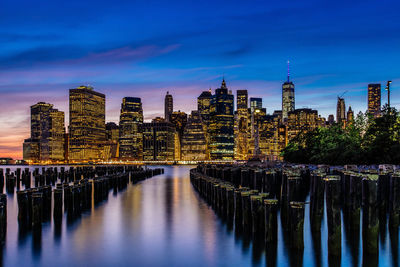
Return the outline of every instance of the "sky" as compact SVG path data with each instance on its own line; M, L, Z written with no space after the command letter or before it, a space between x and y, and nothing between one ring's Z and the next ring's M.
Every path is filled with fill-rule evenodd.
M400 75L399 71L400 53L400 21L398 17L399 1L342 0L332 1L319 0L289 1L281 0L215 1L139 1L133 0L117 1L90 0L80 1L62 1L0 0L0 157L22 158L22 143L30 134L30 106L40 101L51 103L65 113L68 126L68 89L83 85L92 85L96 91L106 94L106 121L118 122L121 99L126 96L141 97L146 121L163 114L163 100L167 90L174 96L174 110L189 112L197 108L197 97L204 90L218 88L224 75L228 88L234 92L239 89L247 89L250 97L262 97L264 106L269 114L281 108L281 85L287 78L287 61L290 60L291 79L295 84L296 108L310 107L317 110L324 117L335 113L337 97L345 92L346 108L350 105L356 113L367 109L367 83L383 83L392 79L391 104L400 109ZM382 89L382 103L386 103L387 93Z

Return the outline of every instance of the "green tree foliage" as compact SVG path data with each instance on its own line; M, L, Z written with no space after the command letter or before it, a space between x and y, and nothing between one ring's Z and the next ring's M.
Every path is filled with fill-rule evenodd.
M400 164L400 116L396 109L384 107L380 117L374 118L368 114L359 113L356 117L353 123L344 128L343 125L336 124L326 128L318 128L312 131L305 133L301 133L288 143L288 145L282 152L285 161L299 163L326 164L334 165L353 164L379 164L383 163Z

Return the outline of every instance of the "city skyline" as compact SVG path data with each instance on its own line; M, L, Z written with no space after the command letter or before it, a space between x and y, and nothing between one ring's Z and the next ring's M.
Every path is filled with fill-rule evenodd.
M160 112L150 114L143 109L143 113L144 117L143 122L150 123L153 119L161 117L162 119L165 115L166 97L169 96L176 97L172 93L170 94L168 90L163 98L164 103L164 107L160 108ZM21 160L23 151L21 149L21 153L9 154L4 154L2 150L0 153L0 157L9 157L19 159ZM234 90L227 86L232 93L234 97L234 104L233 102L235 112L238 110L236 100L237 93L247 89L240 89ZM69 122L68 124L69 118L69 112L66 112L70 109L67 108L65 112L65 128L68 133ZM119 114L115 121L110 120L106 108L105 114L106 116L105 121L108 123L118 123L119 119ZM272 114L276 111L280 111L283 109L272 109L265 106L265 104L262 104L262 107L267 110L267 114ZM186 111L188 110L178 110L187 113L185 114L190 114L192 111L197 110L198 107L195 106L192 110ZM382 107L385 103L385 99L384 97L386 93L383 87L382 92L383 101L382 99ZM329 115L334 114L336 122L337 120L337 103L336 106L336 110L331 113L328 112ZM324 118L328 121L329 116L325 116L319 112L321 112L316 108L313 109L317 110L320 116ZM364 111L360 110L354 113L356 116L358 112L366 112L368 109L368 98L366 102L367 107ZM251 98L247 100L249 108L251 107L251 100L259 98L249 97ZM298 107L296 104L296 109L311 108L306 106ZM365 90L368 92L370 84L368 84ZM208 90L202 90L201 93L206 92L213 88L209 88ZM197 102L197 97L193 95L193 99ZM121 101L124 101L125 98L132 98L132 96L128 97L124 97ZM297 90L295 89L294 95L297 97ZM347 99L351 103L351 100L345 97L342 99ZM281 100L280 98L281 104L283 99L281 94ZM287 80L282 84L285 85L288 80ZM223 83L226 82L223 76ZM260 97L262 101L265 97ZM37 103L44 102L46 101L40 101ZM172 109L175 113L177 110ZM215 88L212 90L216 90L219 88ZM350 103L349 107L353 106L351 104ZM81 84L78 88L83 86ZM137 98L135 95L133 98ZM51 105L55 105L52 102ZM140 96L138 99L141 100ZM177 98L179 99L179 94ZM107 104L107 101L104 102ZM282 108L282 104L280 105ZM64 110L60 111L64 112ZM289 81L293 82L292 80ZM175 97L174 102L175 104ZM347 91L344 92L347 93ZM354 108L351 109L354 110ZM282 95L282 90L281 93ZM107 95L106 98L107 100ZM31 104L34 105L36 104Z
M74 88L83 84L89 84L108 96L106 107L108 121L118 121L121 98L128 96L140 97L143 101L144 116L147 121L163 114L162 102L166 91L174 95L174 108L188 113L196 107L196 96L203 90L218 87L221 78L224 74L231 90L247 89L250 97L261 97L268 112L280 109L281 85L286 79L286 61L291 60L291 78L296 85L296 106L317 109L324 118L335 113L337 96L346 91L346 106L350 105L355 113L366 110L367 92L365 88L366 84L377 83L385 84L387 80L392 80L392 106L398 107L400 103L400 81L396 67L400 57L395 48L400 45L400 37L394 33L400 28L396 13L397 1L384 1L377 5L372 1L345 3L339 0L329 4L318 1L295 2L288 4L277 1L245 3L240 1L232 2L228 5L220 1L196 3L176 1L142 5L137 3L123 2L111 7L104 1L78 3L63 3L63 9L55 2L46 4L46 8L34 5L27 1L18 2L4 1L0 13L1 38L0 63L0 156L22 157L20 144L29 133L29 106L40 101L51 103L60 110L67 111L68 88ZM71 20L70 14L86 14L78 20ZM382 91L382 104L386 103L386 93ZM19 7L20 3L27 7L22 11Z

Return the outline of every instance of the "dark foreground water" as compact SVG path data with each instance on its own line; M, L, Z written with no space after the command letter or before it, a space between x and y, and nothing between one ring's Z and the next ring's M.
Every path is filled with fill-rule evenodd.
M189 179L189 166L165 166L165 174L157 176L134 185L129 184L126 190L115 195L111 192L107 200L85 212L77 219L71 222L64 218L61 229L57 230L52 222L44 223L41 233L23 232L19 230L17 219L17 202L16 195L8 195L8 226L6 243L2 250L2 262L4 266L190 266L266 266L268 262L275 262L275 266L290 266L290 262L305 266L328 266L326 218L324 219L320 238L311 236L310 231L308 205L305 213L304 236L305 247L303 255L293 255L287 248L279 225L279 239L276 251L267 250L261 245L255 245L247 238L238 233L231 227L225 224L201 198L193 188ZM361 234L348 233L342 228L342 266L357 266L373 264L374 260L362 259L362 249ZM398 243L399 233L391 233L382 226L380 238L379 266L396 266L399 249Z

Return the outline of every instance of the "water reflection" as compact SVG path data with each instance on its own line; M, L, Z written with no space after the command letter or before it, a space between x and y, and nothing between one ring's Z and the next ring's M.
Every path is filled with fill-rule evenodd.
M38 231L18 226L17 218L18 209L16 196L8 195L8 227L6 244L0 251L0 258L4 266L17 266L24 262L24 266L126 266L130 265L143 266L271 266L361 266L398 266L399 240L398 228L384 227L388 222L381 218L379 232L379 258L362 255L360 220L360 214L342 212L342 249L340 262L335 258L328 259L326 216L322 215L320 231L313 231L309 221L310 205L305 206L304 241L304 249L292 249L287 229L288 225L282 225L281 217L287 215L278 212L276 238L271 242L265 243L263 235L256 235L242 231L242 221L236 221L219 211L214 211L194 190L189 179L189 167L174 167L165 167L165 174L144 181L134 185L130 184L126 189L117 188L110 191L107 200L97 203L93 199L90 205L78 216L65 209L61 221L55 221L51 215Z

